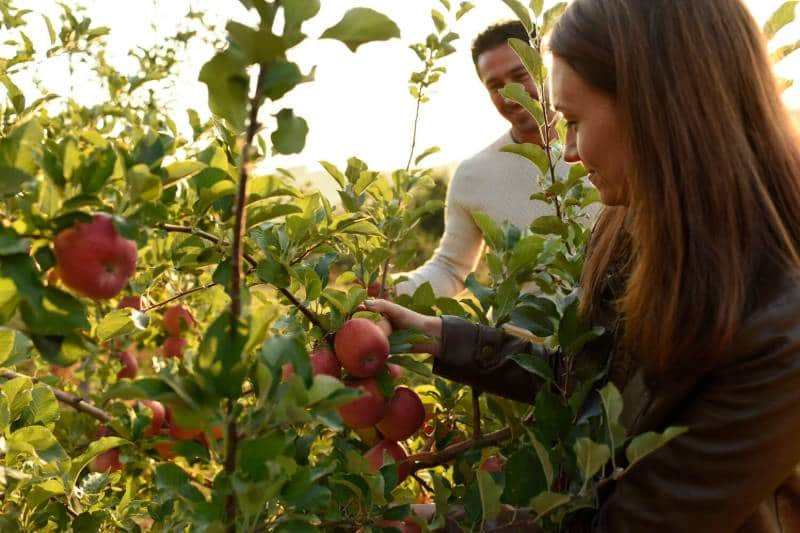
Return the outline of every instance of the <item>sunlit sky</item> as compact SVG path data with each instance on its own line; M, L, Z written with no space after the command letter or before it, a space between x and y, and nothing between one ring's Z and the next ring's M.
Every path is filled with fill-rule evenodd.
M370 167L386 169L404 167L409 152L415 104L407 89L408 77L420 64L408 45L423 39L433 28L429 11L439 3L434 0L323 0L319 15L304 25L304 31L313 38L338 21L347 9L358 6L369 7L388 14L401 27L402 39L364 45L353 55L340 41L309 39L290 52L290 59L298 62L304 72L317 64L316 81L300 86L264 113L276 113L281 107L292 107L309 122L310 131L303 154L270 159L273 166L320 168L316 162L323 159L342 165L352 154L366 160ZM419 151L434 144L443 149L429 160L434 165L463 159L488 144L506 130L507 123L497 115L475 73L468 50L472 38L490 23L514 16L500 0L472 0L478 6L451 28L462 36L455 44L459 51L443 62L449 71L431 94L431 101L423 106L417 145ZM206 13L209 19L222 25L230 18L254 23L254 15L248 13L237 0L83 0L93 22L110 27L110 61L123 71L134 66L127 54L133 47L152 45L178 27L189 8ZM208 116L205 86L196 80L200 68L213 52L200 47L192 49L190 60L178 74L180 91L167 99L175 117L182 119L188 107ZM53 60L41 63L36 74L53 91L89 104L103 99L103 91L79 79L67 85L68 72L65 63ZM748 2L760 24L780 5L782 0L752 0ZM800 51L777 71L784 78L800 77ZM800 40L800 22L795 22L778 34L778 45ZM56 21L58 11L49 0L34 0L17 4L54 15ZM42 50L49 45L43 23L32 17L34 42L40 41ZM800 107L800 86L787 90L786 99L791 107ZM74 0L64 0L74 6Z

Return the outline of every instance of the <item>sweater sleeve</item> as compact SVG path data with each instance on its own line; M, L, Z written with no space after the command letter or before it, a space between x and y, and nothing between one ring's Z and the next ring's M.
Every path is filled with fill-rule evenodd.
M441 354L434 360L434 373L455 381L520 402L533 403L543 381L508 358L516 354L529 354L533 357L545 358L551 366L558 362L556 353L552 353L542 346L512 336L499 329L476 324L464 319L444 315L442 322Z
M466 277L469 273L474 271L480 258L483 247L482 235L465 203L470 194L470 179L466 164L461 164L451 181L446 198L444 235L430 260L414 271L397 275L407 277L407 280L397 284L396 289L397 294L413 294L417 288L426 282L430 282L435 294L440 297L453 297L463 290Z

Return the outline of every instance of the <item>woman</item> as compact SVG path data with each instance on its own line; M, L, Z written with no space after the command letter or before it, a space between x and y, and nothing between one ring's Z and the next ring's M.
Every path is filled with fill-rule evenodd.
M592 348L610 362L610 377L625 397L624 423L631 434L685 425L690 430L639 463L612 488L590 526L595 530L615 532L751 532L800 531L800 281L800 143L776 86L762 34L741 0L575 0L556 26L549 42L553 53L553 103L568 121L566 159L584 163L607 208L596 226L582 279L585 313L607 327L607 337ZM422 330L438 340L426 349L435 354L435 372L507 396L532 399L537 382L503 357L520 351L519 342L498 331L451 317L425 317L383 300L367 307L384 314L394 327Z

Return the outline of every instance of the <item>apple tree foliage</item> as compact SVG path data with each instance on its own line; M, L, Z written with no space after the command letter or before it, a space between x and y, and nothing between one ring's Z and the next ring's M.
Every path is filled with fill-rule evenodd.
M470 295L461 299L436 298L428 284L396 301L422 313L456 315L500 327L567 355L567 373L557 373L539 358L519 354L514 360L546 382L526 406L432 376L428 356L404 353L421 335L407 330L393 333L391 361L407 369L401 381L421 395L430 413L422 431L403 443L414 475L399 483L395 463L371 472L364 456L376 435L347 429L335 409L359 396L333 376L312 375L309 354L315 346L327 343L351 315L377 318L359 309L371 284L392 284L391 271L402 272L420 218L443 207L440 201L417 202L432 185L433 169L420 165L437 147L415 153L420 108L441 76L460 36L450 28L473 7L439 0L431 11L432 32L410 48L421 63L408 82L417 106L407 167L388 172L372 169L367 162L351 157L345 167L319 162L338 186L338 202L296 182L290 172L258 173L256 163L273 155L301 153L311 122L280 101L299 84L313 82L314 69L291 62L286 53L309 37L302 26L319 12L320 0L239 0L259 23L228 22L223 40L199 13L190 13L187 26L156 48L134 52L138 71L127 75L105 60L105 29L66 5L58 22L9 0L1 0L0 15L12 54L0 60L0 82L5 87L0 141L0 530L309 531L379 531L384 521L412 520L423 528L439 528L454 509L465 527L486 527L509 506L548 530L558 530L571 513L595 506L597 488L682 431L679 427L631 438L619 424L622 397L611 384L598 390L604 371L569 357L602 332L578 314L580 271L589 234L587 213L598 200L581 167L558 164L563 149L564 125L544 148L528 144L505 147L538 167L543 192L536 197L553 205L555 213L520 229L474 213L488 246L487 275L470 275ZM55 235L98 212L111 213L117 231L138 245L138 266L126 289L111 300L90 300L75 293L58 280L53 247ZM191 39L201 39L217 49L198 74L208 89L209 122L190 109L191 138L184 137L158 98ZM14 77L41 66L43 56L88 62L108 98L90 107L49 92L31 101ZM388 16L366 8L353 8L318 37L338 40L354 52L367 43L401 37L399 28ZM165 308L186 305L198 323L186 331L183 357L162 358ZM528 29L546 33L567 5L503 0ZM546 74L540 38L532 44L510 42L544 95ZM503 92L547 125L552 112L512 83ZM172 431L149 430L154 413L140 399L156 400L168 406ZM37 51L26 31L31 19L44 17L51 47ZM122 351L134 354L142 368L134 378L119 377ZM112 450L119 467L92 473L86 466ZM436 503L432 522L411 515L411 504ZM794 16L788 8L767 23L773 35ZM500 470L479 469L484 460L499 453L508 458ZM121 297L141 296L140 309L118 306ZM378 384L388 393L393 379L383 371ZM531 282L537 291L520 296Z

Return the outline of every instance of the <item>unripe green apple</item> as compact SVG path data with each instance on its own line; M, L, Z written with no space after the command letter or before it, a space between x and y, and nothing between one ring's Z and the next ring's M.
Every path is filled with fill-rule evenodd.
M123 289L136 270L137 248L135 241L123 238L114 227L111 216L104 213L96 213L90 223L80 222L60 232L56 237L54 243L54 250L60 278L66 286L85 296L98 300L112 298Z
M354 318L346 322L336 334L334 341L334 346L336 357L348 373L356 377L370 377L376 375L384 366L389 354L390 346L387 337L372 320L361 318Z
M373 426L385 415L386 400L380 391L377 383L374 378L366 378L368 379L352 380L345 383L348 387L356 389L361 389L365 394L361 397L339 407L337 410L346 425L351 428L356 429Z
M393 397L389 400L384 417L376 424L377 428L387 440L400 441L407 439L417 432L422 425L425 417L425 409L418 395L408 387L400 386L395 389Z
M411 465L406 460L407 455L403 449L397 442L384 440L374 446L363 455L369 464L371 472L377 472L380 468L384 466L384 452L394 459L398 469L398 483L401 483L411 473Z

